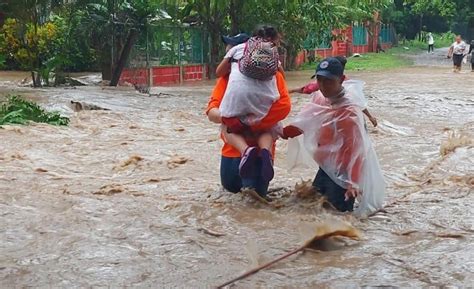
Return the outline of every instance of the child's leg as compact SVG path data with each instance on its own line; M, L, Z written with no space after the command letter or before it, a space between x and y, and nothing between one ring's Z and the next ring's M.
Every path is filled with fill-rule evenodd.
M271 133L269 132L265 132L260 135L258 139L258 144L261 149L266 149L269 151L271 151L273 144L273 137Z
M255 162L258 156L258 151L256 147L250 147L243 136L235 133L227 133L227 127L223 125L222 128L222 133L224 137L226 142L236 148L240 152L241 156L239 166L239 173L242 178L248 178L254 176L254 168Z
M246 142L243 136L236 134L227 132L227 128L226 126L222 126L222 133L227 143L233 146L234 147L243 155L248 147L249 147Z
M269 182L273 179L274 175L273 162L271 151L273 144L274 138L270 132L266 132L261 134L258 140L259 147L261 148L260 153L261 158L262 162L261 172L262 176L262 180L265 182Z

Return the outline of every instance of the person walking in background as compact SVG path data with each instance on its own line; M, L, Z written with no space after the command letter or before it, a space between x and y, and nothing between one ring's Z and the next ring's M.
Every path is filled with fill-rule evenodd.
M376 53L379 53L380 51L385 53L385 51L382 47L382 43L383 41L381 36L379 32L378 38L376 50Z
M472 55L470 57L471 67L471 72L474 72L474 40L471 40L470 45L469 52L467 53Z
M460 35L458 35L457 37L456 35L456 40L451 46L449 49L448 54L448 58L452 57L453 61L453 72L459 72L461 71L462 63L466 49L466 44L462 39Z
M428 53L434 53L434 40L433 36L431 32L430 31L427 35L428 49Z

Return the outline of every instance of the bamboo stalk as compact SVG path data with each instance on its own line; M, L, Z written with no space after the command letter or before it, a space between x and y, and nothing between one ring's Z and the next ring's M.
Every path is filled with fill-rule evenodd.
M257 272L270 266L278 262L279 261L291 256L305 249L310 243L309 242L296 249L277 258L251 270L246 272L241 275L237 277L218 286L217 289L222 288L233 283L237 281L245 278L256 273Z

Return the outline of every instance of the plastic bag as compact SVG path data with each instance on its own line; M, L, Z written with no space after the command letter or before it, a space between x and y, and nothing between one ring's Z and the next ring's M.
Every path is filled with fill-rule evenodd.
M385 182L371 141L364 127L364 120L361 108L361 99L365 99L362 90L364 85L360 82L353 85L345 85L345 95L332 106L320 92L316 92L313 97L313 102L306 105L296 117L291 124L303 130L303 144L307 153L333 181L343 188L348 188L349 185L360 190L362 194L358 199L359 205L354 212L360 216L366 216L382 207L385 194ZM289 155L294 160L293 165L302 163L301 159L305 154L296 150L297 145L289 146Z
M275 75L268 80L260 80L251 78L244 75L240 72L238 63L232 61L228 84L222 101L219 108L222 117L239 117L241 121L248 125L254 125L259 123L267 114L274 102L278 100L280 96ZM232 48L228 54L234 51L234 55L229 55L238 60L242 57L243 52L245 45L239 45Z
M343 87L345 91L351 91L350 98L350 103L359 107L363 110L367 108L368 104L367 100L363 92L363 88L365 83L362 81L349 79L343 82ZM330 106L331 105L328 99L323 96L318 90L312 94L312 98L311 102L317 104L321 105Z
M304 145L304 135L299 136L288 140L288 145L286 161L288 170L291 171L296 168L309 168L315 170L319 167L310 154L309 154Z

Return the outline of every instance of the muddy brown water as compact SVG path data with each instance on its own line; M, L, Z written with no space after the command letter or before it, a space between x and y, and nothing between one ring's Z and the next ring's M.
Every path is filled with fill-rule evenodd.
M0 288L36 287L40 288L125 287L156 288L206 288L215 286L300 245L310 236L314 225L330 217L348 220L364 234L362 241L344 241L337 250L309 252L290 258L235 284L234 288L348 288L394 286L403 287L452 286L471 286L474 279L474 219L472 211L474 176L473 130L474 124L474 73L453 74L446 68L415 67L381 72L349 73L350 77L365 80L370 111L379 119L379 128L369 128L388 184L387 210L365 220L358 220L348 215L340 216L291 195L296 183L313 178L316 172L306 169L298 169L290 173L285 166L286 143L279 140L276 159L276 178L271 184L284 207L276 209L255 202L247 197L224 192L219 183L219 149L218 127L208 122L203 114L212 82L180 87L155 88L151 91L161 95L148 97L127 88L91 87L34 89L15 86L15 77L7 81L0 73L0 94L15 93L34 98L49 109L59 109L71 117L70 127L57 127L41 124L26 126L6 126L0 130ZM68 106L70 100L87 102L110 110L73 112ZM312 73L307 71L288 74L289 87L303 85ZM309 100L307 96L294 94L292 116ZM214 237L209 232L223 234Z

